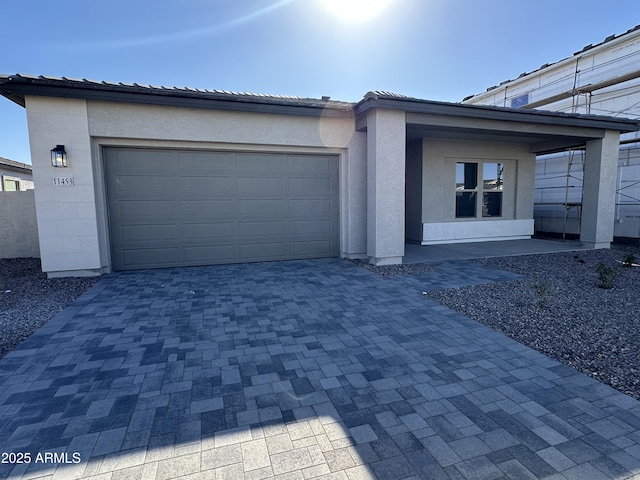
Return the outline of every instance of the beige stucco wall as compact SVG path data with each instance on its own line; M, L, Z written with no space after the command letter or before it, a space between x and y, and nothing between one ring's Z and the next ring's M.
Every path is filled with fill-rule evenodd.
M618 169L619 139L619 133L614 131L607 131L604 138L587 142L585 158L580 241L587 245L594 248L608 248L613 240Z
M366 120L367 128L367 255L371 263L378 265L403 263L405 237L404 233L405 209L406 122L405 111L373 109L368 112Z
M109 236L102 159L102 146L118 146L253 151L334 154L340 158L340 188L341 254L348 257L366 256L366 133L355 132L353 118L315 117L262 114L176 107L167 107L36 97L27 97L26 102L34 175L43 270L52 276L97 274L110 270ZM56 144L65 144L70 167L65 169L52 167L50 163L50 151ZM74 177L74 187L53 186L53 177Z
M90 134L94 136L115 138L146 139L244 144L340 148L347 148L354 136L353 118L313 117L297 115L263 114L248 112L227 111L198 108L176 107L89 101L88 105Z
M99 251L93 168L91 158L91 144L89 136L86 101L82 100L26 96L26 106L34 181L36 185L35 193L40 249L43 270L53 276L64 275L93 275L100 273L101 265ZM50 152L58 143L66 146L69 168L51 167ZM53 181L57 177L73 177L74 186L54 186Z
M480 240L527 236L533 234L533 195L535 168L535 155L529 153L526 145L522 144L465 140L424 139L422 143L422 205L423 243L435 243ZM504 164L504 183L502 216L499 220L494 217L466 219L455 218L455 171L457 162L492 162Z
M29 189L28 191L0 192L0 258L40 257L34 191Z

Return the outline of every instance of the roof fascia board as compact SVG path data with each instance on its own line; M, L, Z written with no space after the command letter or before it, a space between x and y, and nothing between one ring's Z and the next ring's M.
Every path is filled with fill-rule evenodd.
M451 103L434 102L423 100L407 100L383 98L365 100L357 104L354 110L356 117L362 115L373 108L404 110L408 113L421 113L439 116L465 118L480 120L494 120L554 126L576 127L615 130L621 132L630 132L640 130L640 122L628 119L619 119L579 115L564 114L557 112L549 112L537 110L521 110L475 105L466 105Z
M0 169L14 171L12 172L26 174L32 175L32 169L27 167L22 167L8 164L1 162L0 163Z
M7 158L1 157L0 158L0 165L8 165L17 167L22 168L30 169L33 167L29 164L27 164L13 160Z
M580 139L579 137L575 138L575 141L568 141L566 137L560 140L557 139L549 140L533 143L529 145L529 152L538 155L542 155L583 148L585 147L586 143L589 139L585 138Z
M480 119L411 113L407 115L407 124L427 125L463 129L470 129L479 131L498 132L506 132L526 135L531 134L553 136L603 138L605 129L599 128L590 128L558 125L536 124L530 122Z
M25 105L24 96L12 94L10 93L5 93L0 91L0 94L11 101L24 108L25 108Z
M328 105L327 107L264 102L244 99L232 100L216 98L207 98L196 96L191 97L174 93L164 95L156 93L127 92L98 89L87 89L74 87L54 86L49 85L5 84L0 86L0 93L17 103L15 98L21 98L24 107L24 96L28 95L61 98L68 98L125 103L132 103L222 110L247 112L322 117L348 118L352 116L350 109L333 108Z

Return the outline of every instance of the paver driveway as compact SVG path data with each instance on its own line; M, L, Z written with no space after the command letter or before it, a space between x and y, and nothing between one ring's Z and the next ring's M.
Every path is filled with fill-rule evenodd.
M0 362L0 477L25 478L163 479L172 478L338 478L425 479L564 478L627 478L640 471L640 406L636 401L433 302L420 292L454 285L510 279L515 275L460 261L437 264L435 270L418 276L383 277L341 259L189 268L114 274L107 277Z

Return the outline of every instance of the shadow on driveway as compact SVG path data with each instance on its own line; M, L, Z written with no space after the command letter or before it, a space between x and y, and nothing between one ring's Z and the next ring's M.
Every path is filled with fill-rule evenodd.
M421 295L422 290L517 278L512 274L461 261L436 264L434 270L417 276L383 277L341 259L171 269L113 274L105 278L0 362L0 478L91 478L102 479L233 478L325 478L363 479L626 478L640 471L640 407L638 402L447 308Z

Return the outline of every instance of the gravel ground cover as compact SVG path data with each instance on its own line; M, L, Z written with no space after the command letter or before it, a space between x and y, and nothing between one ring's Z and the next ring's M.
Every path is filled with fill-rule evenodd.
M434 267L427 264L413 264L391 265L374 266L366 261L355 259L351 260L351 262L366 269L376 273L382 276L390 276L407 274L412 275L419 274L428 271L432 271Z
M74 300L98 281L97 277L85 278L72 278L50 279L41 271L40 259L31 258L21 258L17 259L0 259L0 358L3 357L44 324L59 311L71 304Z
M475 261L487 266L526 275L523 279L495 284L443 290L429 293L431 298L516 340L640 400L640 265L623 267L623 262L632 253L640 264L640 250L636 247L617 247L610 250L599 250L481 259ZM613 289L602 288L597 269L600 262L613 270Z

